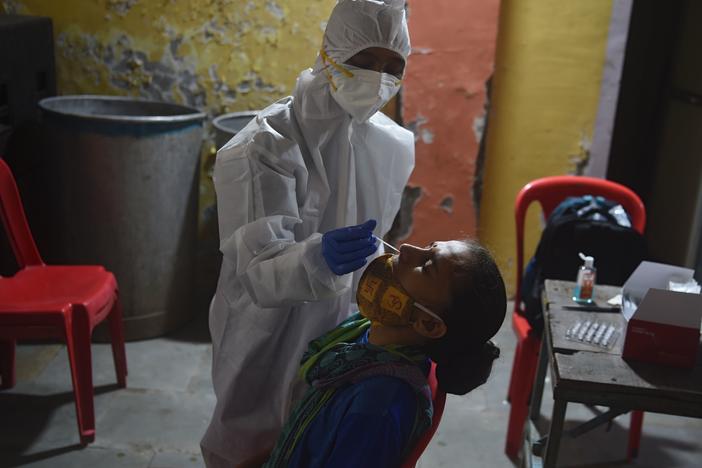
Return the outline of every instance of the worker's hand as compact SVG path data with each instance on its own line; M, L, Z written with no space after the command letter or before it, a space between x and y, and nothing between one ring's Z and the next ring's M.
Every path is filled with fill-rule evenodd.
M325 233L322 238L322 254L330 269L337 275L343 275L354 271L360 268L366 264L366 258L374 253L377 249L377 244L372 232L376 225L376 221L372 219L362 224L332 230Z

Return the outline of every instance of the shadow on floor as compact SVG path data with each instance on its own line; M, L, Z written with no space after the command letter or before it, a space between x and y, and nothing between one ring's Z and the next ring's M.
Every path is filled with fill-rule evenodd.
M639 455L633 463L626 460L629 429L628 424L631 413L626 413L613 420L610 427L606 423L586 433L576 437L566 436L565 431L571 430L585 422L585 420L566 420L558 456L559 466L570 468L597 468L621 466L679 466L680 456L671 456L670 452L686 452L691 454L700 450L697 444L655 434L646 431L646 422L644 417L643 433L640 444L640 452L645 450L645 456ZM545 435L550 425L550 419L542 415L535 424L541 434ZM602 414L605 410L596 407L584 406L592 413L593 417ZM647 460L655 460L655 465L649 465ZM567 461L579 460L579 463L563 463Z
M49 458L63 453L81 448L80 444L70 445L28 455L17 455L24 452L38 440L45 436L46 429L52 425L52 416L61 407L69 405L75 416L74 395L71 391L47 395L36 395L17 393L0 393L0 434L4 434L0 441L0 451L19 465L45 458ZM98 395L122 389L116 384L95 386L93 394ZM69 428L73 431L76 441L79 436L74 416L74 424Z
M18 455L16 456L10 455L8 460L3 461L3 466L9 468L20 467L32 463L58 456L66 453L81 450L85 447L80 444L75 444L69 446L50 449L29 455Z

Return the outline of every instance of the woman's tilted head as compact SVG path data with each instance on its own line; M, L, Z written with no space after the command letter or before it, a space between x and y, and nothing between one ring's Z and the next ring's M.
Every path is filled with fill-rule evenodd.
M416 302L411 325L414 332L425 338L423 344L429 356L437 365L437 375L440 387L450 393L463 394L483 383L489 375L492 362L499 354L499 349L489 341L497 332L504 321L506 310L506 291L500 271L488 250L474 240L454 240L442 242L435 242L424 248L407 245L400 246L400 254L395 258L394 276L405 291Z

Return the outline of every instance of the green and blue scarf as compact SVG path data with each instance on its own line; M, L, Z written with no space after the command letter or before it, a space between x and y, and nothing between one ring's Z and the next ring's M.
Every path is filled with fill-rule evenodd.
M332 330L311 342L302 358L300 373L310 386L308 390L292 412L265 467L270 468L285 467L298 444L319 412L332 398L338 390L372 376L383 375L400 378L411 386L417 394L418 405L408 447L430 426L433 412L430 390L422 368L427 361L426 355L416 347L408 346L378 346L368 343L357 343L358 338L370 328L370 321L355 314Z

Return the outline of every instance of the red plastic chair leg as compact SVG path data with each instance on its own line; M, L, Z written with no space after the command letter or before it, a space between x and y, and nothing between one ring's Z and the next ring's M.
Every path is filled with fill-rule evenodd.
M76 408L78 426L81 444L85 445L94 441L95 431L94 402L93 403L94 392L92 379L91 334L87 313L79 308L74 308L71 323L67 323L66 330L66 341L69 357Z
M123 328L121 304L119 298L116 298L114 305L108 317L111 342L113 357L118 385L123 388L126 387L127 366Z
M15 367L15 351L16 341L12 340L0 340L0 389L8 389L14 387L16 382Z
M632 411L631 413L627 454L627 460L631 461L638 456L641 435L642 431L643 417L644 413L641 411Z
M528 336L518 343L513 364L509 395L510 399L510 410L505 451L509 458L516 459L523 444L524 427L528 412L531 393L537 364L540 345L540 340L532 336Z
M521 374L519 365L522 361L523 343L522 341L518 339L515 349L515 355L514 353L513 363L511 371L507 397L508 403L512 401L516 392L515 388L519 386L521 382L520 379L520 374Z

